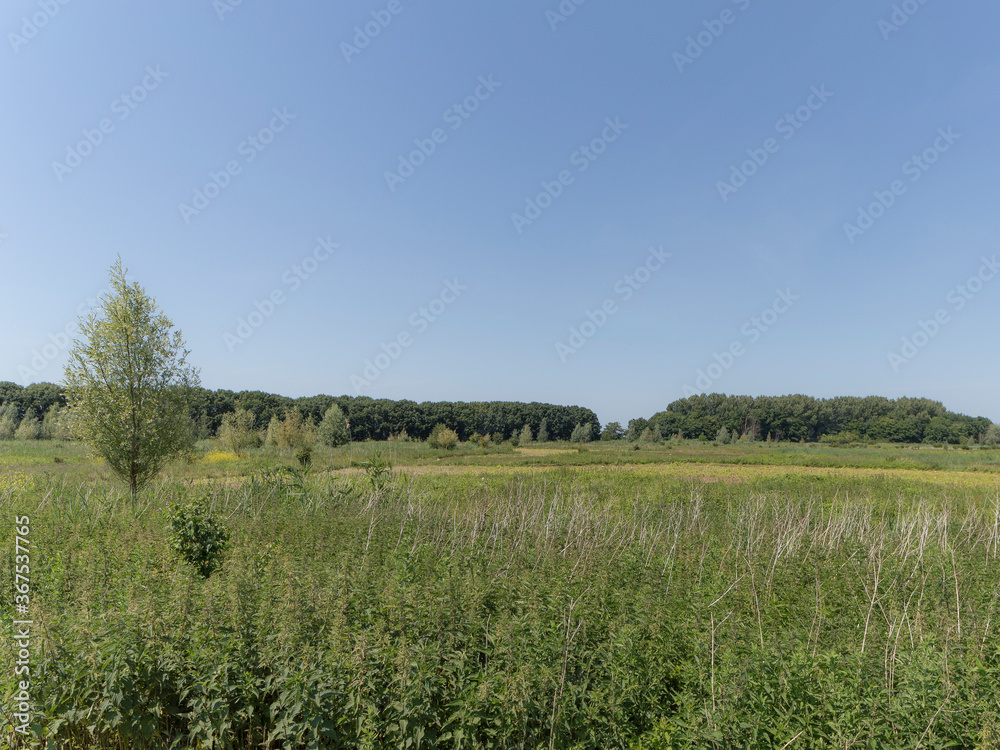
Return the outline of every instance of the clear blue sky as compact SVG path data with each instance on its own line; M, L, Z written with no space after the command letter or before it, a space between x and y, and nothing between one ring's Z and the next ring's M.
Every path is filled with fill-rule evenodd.
M708 2L481 2L200 0L182 3L10 0L0 15L0 380L58 382L67 356L60 333L104 286L117 254L183 333L206 388L260 389L292 396L345 393L418 400L533 400L592 407L603 422L650 415L691 390L756 395L910 395L938 399L954 410L1000 420L998 313L1000 309L1000 180L1000 5L985 0L809 3L715 0Z

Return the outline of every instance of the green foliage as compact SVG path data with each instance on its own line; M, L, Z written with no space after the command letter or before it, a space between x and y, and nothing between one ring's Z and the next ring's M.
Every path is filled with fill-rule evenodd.
M14 434L14 439L19 440L36 440L41 438L42 434L42 429L40 421L32 416L27 416L21 422Z
M306 447L296 450L296 459L303 469L307 469L311 466L312 460L312 448Z
M601 434L600 438L602 441L619 440L623 439L625 437L626 431L619 422L610 422L605 427Z
M13 440L19 423L18 414L18 407L13 403L8 403L0 408L0 440Z
M376 450L360 464L365 473L372 491L381 492L385 489L392 479L393 463L388 459L384 458L379 450Z
M523 445L528 444L532 442L534 438L530 425L526 423L521 430L519 434L519 444Z
M548 442L550 439L548 428L548 422L546 418L542 418L536 437L536 442L541 443Z
M712 439L723 429L739 431L742 439L757 441L769 435L776 441L819 441L822 436L851 431L863 440L912 443L927 442L946 442L957 444L963 437L978 441L988 430L991 421L983 417L971 417L950 412L939 402L917 398L888 399L883 397L838 397L830 399L815 399L801 394L776 397L729 396L722 394L704 394L675 401L649 419L664 436L680 431L686 439Z
M589 423L577 424L577 425L572 432L570 438L571 442L584 443L592 441L593 426Z
M427 440L428 445L433 448L452 450L456 447L459 441L458 435L455 431L448 428L443 424L440 423L435 426Z
M137 283L129 284L120 257L111 271L111 292L102 298L100 307L79 323L82 339L74 342L65 373L65 387L72 429L116 474L127 482L133 498L161 469L168 460L189 450L192 440L187 398L191 387L198 384L198 372L189 366L180 331L174 331L172 322L156 309L155 303Z
M286 412L284 419L280 419L276 416L272 417L267 430L266 442L283 450L296 450L313 446L317 439L316 429L304 419L303 415L296 408Z
M716 436L716 441L724 445L731 443L731 436L729 430L725 427L720 427L718 432Z
M228 544L229 534L209 513L207 499L202 499L188 504L176 505L171 508L168 528L170 547L196 569L201 576L207 579L220 566Z
M256 417L250 410L239 408L223 416L218 433L219 444L224 448L240 456L250 449L259 448L262 442L260 434L256 429Z
M319 437L323 444L334 447L347 444L350 440L350 433L346 418L337 404L332 404L325 413L319 427Z
M1000 444L1000 425L991 423L984 434L983 441L983 445L990 446L994 446Z

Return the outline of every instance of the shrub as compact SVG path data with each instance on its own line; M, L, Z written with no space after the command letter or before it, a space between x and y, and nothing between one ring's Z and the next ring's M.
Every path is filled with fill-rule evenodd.
M311 466L311 461L312 449L308 447L297 449L296 458L299 464L304 468Z
M983 439L983 444L990 446L1000 444L1000 427L996 424L991 424L987 429Z
M731 443L731 437L729 431L725 427L721 427L718 432L716 437L716 441L723 445Z
M520 433L519 438L519 444L526 444L532 442L533 438L532 429L531 431L530 425L526 423L523 427Z
M301 413L297 409L286 411L284 420L280 419L276 416L272 418L268 426L267 435L267 443L283 449L295 449L311 447L315 444L317 436L314 426L305 421Z
M220 566L229 540L229 535L208 512L207 499L203 499L184 505L177 505L172 508L168 529L171 547L187 562L196 568L200 575L206 579Z
M350 440L350 436L348 423L342 411L338 405L334 404L326 412L318 430L320 440L326 445L335 447L347 444Z
M71 435L66 418L66 411L57 404L52 406L46 414L41 426L41 438L51 440L69 440Z
M18 427L14 435L15 440L37 440L41 438L41 423L36 418L25 418Z
M650 427L646 427L642 432L639 438L639 442L649 443L654 442L654 437L652 429Z
M218 435L219 442L223 448L230 451L238 456L242 455L248 449L260 447L261 443L260 435L255 431L256 417L252 411L240 408L223 416Z
M410 442L411 440L406 430L404 429L398 433L389 435L388 440L390 442Z
M437 439L438 443L438 447L450 450L455 448L458 443L458 434L453 430L446 428L439 433Z
M13 440L18 426L18 408L13 404L8 404L0 409L0 440Z
M571 442L576 442L581 443L590 442L592 438L592 426L589 422L582 424L577 424L571 434Z

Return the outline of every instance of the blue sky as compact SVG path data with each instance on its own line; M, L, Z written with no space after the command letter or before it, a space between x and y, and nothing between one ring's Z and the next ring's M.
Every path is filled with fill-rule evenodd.
M117 255L183 332L205 387L271 391L291 396L356 394L417 400L524 400L588 406L605 422L650 415L689 393L923 396L940 400L953 410L1000 420L996 322L1000 304L1000 139L1000 6L987 0L768 4L758 0L615 4L601 0L500 3L212 0L155 5L75 0L11 0L0 15L0 380L59 382L66 359L65 331L101 291Z

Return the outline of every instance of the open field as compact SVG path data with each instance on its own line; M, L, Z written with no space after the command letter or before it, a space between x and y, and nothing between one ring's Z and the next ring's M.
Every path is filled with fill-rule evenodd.
M998 748L1000 740L1000 452L974 449L837 448L806 444L631 444L620 442L443 451L415 443L362 444L314 453L310 471L290 470L295 458L264 449L239 458L200 443L198 455L172 465L134 508L103 468L70 442L0 442L0 503L10 524L3 561L8 614L2 627L5 643L13 642L14 516L30 517L33 727L51 747L642 748ZM202 497L232 537L223 566L205 581L171 550L166 529L172 506ZM0 668L3 692L14 695L17 650L7 647ZM371 460L376 451L393 466L382 474ZM6 726L3 742L17 745L17 735Z

